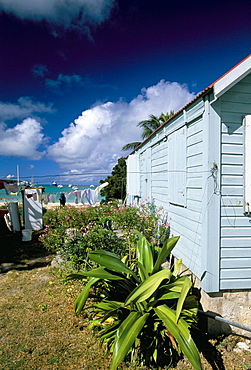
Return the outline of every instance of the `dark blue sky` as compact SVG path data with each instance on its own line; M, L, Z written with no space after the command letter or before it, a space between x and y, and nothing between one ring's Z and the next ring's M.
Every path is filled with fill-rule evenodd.
M198 1L164 0L121 1L105 0L91 3L86 0L72 0L71 9L67 8L67 2L56 0L29 0L0 0L0 176L15 175L17 163L22 177L40 176L50 174L54 176L64 172L66 182L93 183L94 175L98 174L96 179L105 178L120 156L127 154L121 151L121 147L128 142L140 140L140 133L137 123L150 115L179 109L206 87L249 54L251 49L251 1Z

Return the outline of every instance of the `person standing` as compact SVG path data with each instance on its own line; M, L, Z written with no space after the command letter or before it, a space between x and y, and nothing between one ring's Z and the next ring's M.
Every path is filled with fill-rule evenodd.
M60 206L63 206L64 207L66 202L66 198L64 193L61 193L60 196L59 200L60 202Z

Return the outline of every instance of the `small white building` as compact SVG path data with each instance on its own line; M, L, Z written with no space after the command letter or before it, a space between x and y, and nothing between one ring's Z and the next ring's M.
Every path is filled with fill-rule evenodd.
M171 235L181 237L173 252L175 257L182 260L184 265L197 277L201 288L204 309L214 311L229 319L233 319L251 327L251 246L251 54L241 62L208 87L160 127L134 150L127 158L127 184L128 204L137 199L154 199L156 206L163 206L170 224Z

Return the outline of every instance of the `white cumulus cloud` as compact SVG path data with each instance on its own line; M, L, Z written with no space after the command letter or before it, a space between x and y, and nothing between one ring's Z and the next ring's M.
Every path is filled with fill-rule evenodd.
M114 6L115 0L38 0L0 0L0 10L11 13L22 19L28 19L38 21L45 19L50 23L64 26L65 28L72 27L79 25L90 24L98 24L108 18L111 10Z
M38 151L39 147L44 144L45 138L44 134L42 132L43 128L39 122L33 118L26 118L19 124L12 128L7 128L5 124L0 125L0 156L12 156L21 157L34 160L38 160L42 158L45 153Z
M36 160L42 159L44 152L40 150L42 146L46 145L47 139L43 132L43 128L41 124L39 116L45 114L51 114L55 112L55 110L51 104L46 105L45 103L34 101L29 97L20 97L16 103L4 102L0 102L0 156L13 156Z
M17 102L18 103L1 102L0 100L0 123L4 121L15 119L20 119L28 117L26 116L30 116L37 115L43 113L51 113L55 112L55 110L51 104L46 105L46 104L39 102L35 102L29 97L20 97Z
M158 115L169 112L171 110L177 111L194 97L194 93L190 93L186 85L181 85L176 82L172 83L162 80L157 84L147 88L143 88L138 96L129 103L122 100L97 105L85 111L72 123L62 131L62 135L57 142L48 148L48 157L58 163L61 168L89 173L97 171L110 173L110 171L116 163L118 158L125 155L121 150L122 146L130 142L140 141L142 131L136 124L141 121L148 118L150 114Z

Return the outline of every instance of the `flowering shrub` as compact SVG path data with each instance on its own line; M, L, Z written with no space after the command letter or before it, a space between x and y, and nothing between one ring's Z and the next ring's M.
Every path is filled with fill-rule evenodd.
M83 264L87 264L87 252L91 250L101 249L114 252L120 256L124 255L127 248L135 244L135 235L133 230L138 229L151 242L162 246L164 241L169 235L169 225L160 223L161 209L149 202L143 203L139 206L125 206L119 205L116 201L94 207L86 206L79 208L70 206L62 208L58 207L47 211L44 215L44 223L46 226L40 238L40 240L48 250L55 252L58 251L69 261L76 267Z
M73 264L74 268L79 268L84 266L85 268L94 266L93 264L88 258L88 253L95 250L99 247L103 249L111 252L115 252L122 257L126 251L126 244L125 239L119 238L115 232L98 226L89 225L85 229L84 233L77 231L74 236L75 237L66 238L64 243L61 249L61 253L67 260Z

